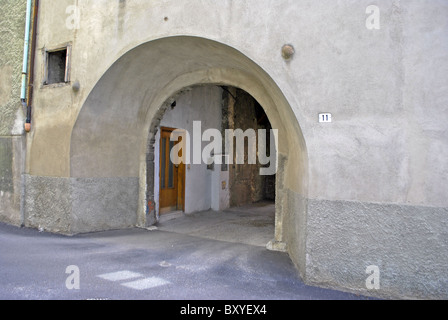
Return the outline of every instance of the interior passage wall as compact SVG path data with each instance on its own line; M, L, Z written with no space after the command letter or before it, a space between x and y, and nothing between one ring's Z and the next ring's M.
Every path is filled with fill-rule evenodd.
M266 198L266 180L272 179L272 177L264 176L259 175L261 166L257 158L257 164L249 164L248 151L249 153L248 139L245 139L244 160L244 164L240 164L236 163L237 152L234 149L233 160L233 164L229 166L230 206L235 207L242 206L258 202ZM227 113L228 119L228 129L237 130L239 129L245 132L252 129L258 134L258 129L270 129L270 125L266 115L262 108L252 96L243 90L234 88L231 88L232 92L229 93L229 100ZM270 199L275 198L271 195Z
M221 130L222 114L221 116L222 100L222 90L218 86L198 86L182 94L176 101L176 107L167 110L161 122L161 127L165 127L179 129L183 129L189 132L191 140L193 139L193 121L200 121L202 130L213 129ZM204 163L200 164L191 164L186 166L185 205L185 213L190 213L203 211L211 209L212 203L212 171L207 168L207 164ZM156 135L155 154L155 195L157 212L159 212L160 182L159 178L160 166L160 129ZM193 143L190 144L191 156L194 148Z

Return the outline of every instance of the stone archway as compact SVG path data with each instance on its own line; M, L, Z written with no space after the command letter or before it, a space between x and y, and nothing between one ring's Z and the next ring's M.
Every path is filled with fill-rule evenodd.
M306 203L308 180L308 168L306 144L295 114L280 89L269 75L253 61L237 50L224 44L202 38L181 36L165 38L145 43L126 53L114 63L98 82L83 105L73 130L71 142L70 167L73 193L80 189L81 194L73 195L76 200L72 206L72 232L80 232L127 227L133 225L146 225L147 183L147 159L157 126L164 113L164 102L190 86L201 84L229 85L243 89L255 98L263 107L273 127L279 128L278 163L276 213L276 244L285 247L303 275L305 271L305 257ZM89 194L82 193L87 189Z

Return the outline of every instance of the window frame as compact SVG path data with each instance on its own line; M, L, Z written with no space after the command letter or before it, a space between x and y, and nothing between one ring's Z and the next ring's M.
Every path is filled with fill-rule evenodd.
M71 58L71 54L72 48L71 42L63 45L51 48L43 48L43 76L42 87L58 87L68 85L70 82ZM51 83L51 84L48 83L49 69L49 54L66 50L66 58L65 69L64 82Z

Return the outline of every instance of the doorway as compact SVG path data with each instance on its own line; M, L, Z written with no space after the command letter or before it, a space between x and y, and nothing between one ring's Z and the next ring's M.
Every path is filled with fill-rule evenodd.
M161 127L160 148L160 169L159 173L160 185L160 213L161 215L177 211L184 211L185 207L185 163L174 164L171 158L171 152L176 145L182 142L181 140L176 142L171 140L171 134L177 129L173 128ZM182 153L177 156L182 157Z

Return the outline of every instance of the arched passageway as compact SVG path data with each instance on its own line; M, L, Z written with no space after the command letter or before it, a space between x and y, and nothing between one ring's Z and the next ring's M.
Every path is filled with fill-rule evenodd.
M74 219L72 226L73 232L82 232L151 224L154 218L151 206L154 196L148 188L148 180L155 177L151 166L147 166L153 159L156 134L166 110L179 94L192 86L209 84L240 88L250 94L263 108L273 127L278 129L278 169L276 179L276 214L274 247L285 248L301 271L305 270L306 199L308 182L306 145L296 116L279 88L269 75L254 62L240 52L224 44L198 37L169 37L145 43L126 53L114 63L98 82L87 98L80 112L72 133L70 163L71 176L76 182L72 189L79 189L85 196L78 196L72 208Z

